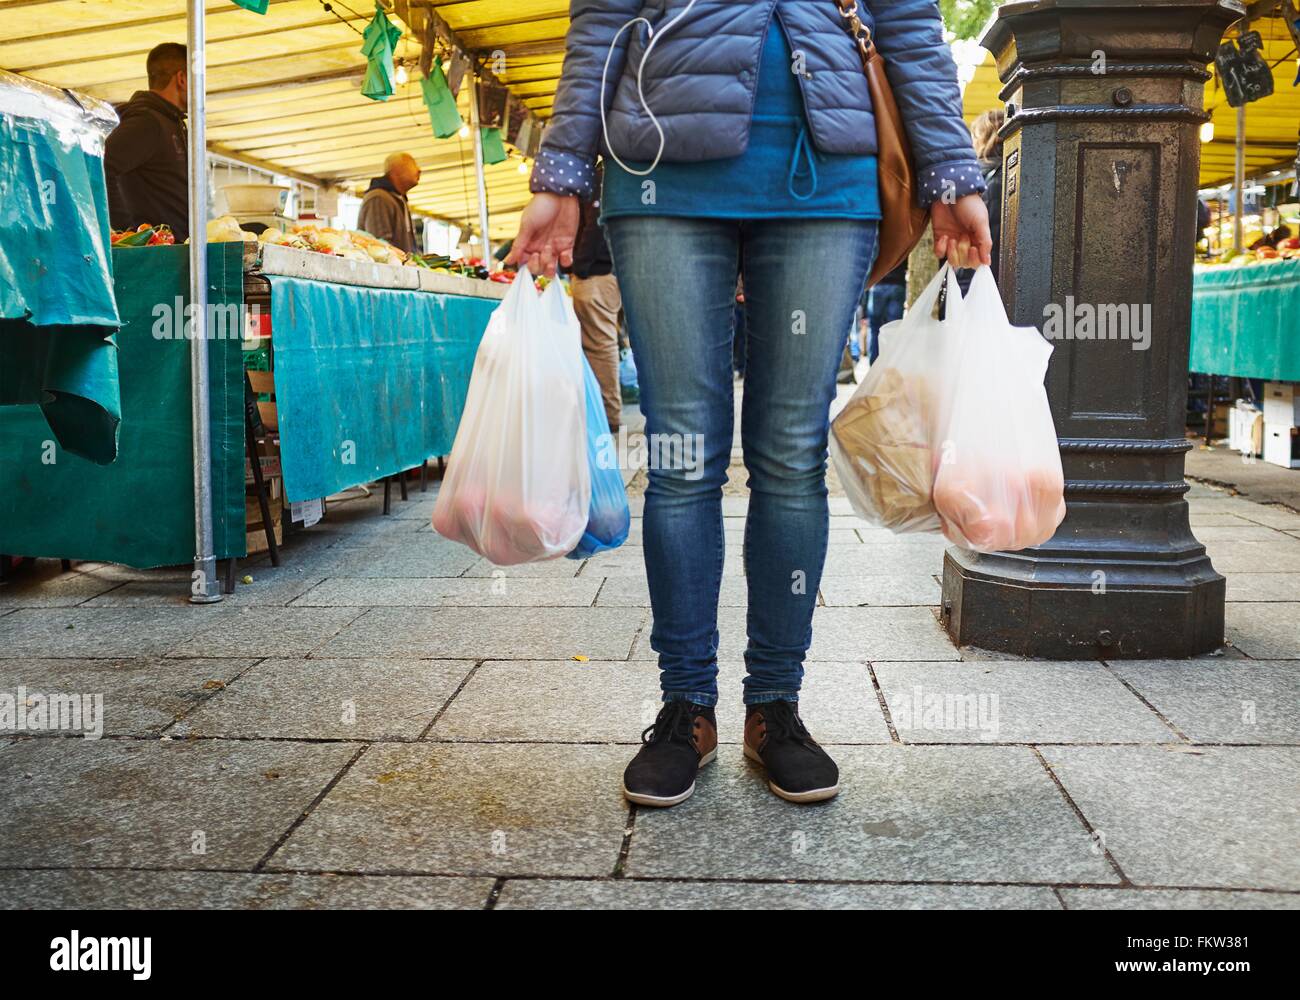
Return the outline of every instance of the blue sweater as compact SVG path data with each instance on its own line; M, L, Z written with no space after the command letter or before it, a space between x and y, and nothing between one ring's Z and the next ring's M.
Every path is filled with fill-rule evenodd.
M656 215L746 219L827 217L879 220L876 157L863 154L823 154L816 151L809 135L800 81L792 69L794 57L779 21L774 17L768 26L761 57L748 146L741 155L723 159L672 163L662 162L647 176L629 173L607 157L601 202L602 219L632 215ZM645 170L649 163L628 162L634 169Z

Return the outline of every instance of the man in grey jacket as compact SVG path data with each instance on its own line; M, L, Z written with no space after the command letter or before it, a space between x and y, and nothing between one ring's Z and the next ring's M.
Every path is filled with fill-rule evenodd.
M415 251L416 243L413 223L406 197L407 193L419 182L422 170L411 155L403 152L388 155L384 164L384 175L373 179L363 199L358 220L358 228L391 244L406 253Z

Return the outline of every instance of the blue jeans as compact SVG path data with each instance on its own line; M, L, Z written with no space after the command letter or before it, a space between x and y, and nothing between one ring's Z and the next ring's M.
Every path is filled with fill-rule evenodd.
M868 345L868 359L871 364L877 360L879 349L879 331L886 323L903 318L906 299L906 286L897 284L880 284L870 290L868 309L869 336Z
M875 222L835 219L744 221L665 217L613 217L606 224L639 377L649 462L643 526L645 561L654 621L650 642L659 659L664 700L685 699L707 706L717 703L717 607L724 560L722 497L733 439L732 328L736 276L742 266L746 299L746 364L741 433L750 496L743 543L748 596L745 703L797 699L827 545L828 507L825 482L829 407L847 331L876 248Z

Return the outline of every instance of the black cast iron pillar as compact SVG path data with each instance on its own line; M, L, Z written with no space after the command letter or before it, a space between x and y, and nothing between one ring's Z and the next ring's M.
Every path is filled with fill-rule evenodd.
M1244 14L1236 0L1035 0L1004 4L980 41L995 54L1009 118L1004 128L1004 188L1000 283L1012 322L1066 334L1103 333L1110 339L1056 339L1046 383L1062 451L1068 514L1052 539L1041 547L1012 553L978 554L950 547L944 560L943 613L949 634L960 644L1048 658L1179 657L1213 649L1223 641L1225 583L1190 530L1184 478L1186 385L1199 156L1205 70L1226 27ZM1149 306L1148 347L1140 349L1144 308Z

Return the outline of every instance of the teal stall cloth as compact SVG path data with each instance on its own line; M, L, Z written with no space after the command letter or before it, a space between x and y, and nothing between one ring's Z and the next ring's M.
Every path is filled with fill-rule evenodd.
M415 467L430 458L450 452L464 404L475 353L497 300L423 292L356 287L289 277L270 276L275 383L285 492L290 501L307 501Z
M1225 265L1198 271L1194 276L1191 323L1190 370L1202 373L1279 381L1300 381L1300 259L1279 262L1239 266Z
M116 296L123 323L118 336L122 418L117 462L102 467L71 454L54 439L38 406L0 407L0 554L115 562L143 568L191 562L195 551L190 364L190 346L182 327L188 299L188 246L113 250ZM244 376L241 351L243 286L242 244L228 243L208 246L209 296L221 338L208 341L215 555L222 558L245 555L244 454Z
M102 139L116 119L109 108L87 98L85 105L69 94L0 71L0 407L35 403L43 412L49 432L66 451L103 465L116 459L120 405L117 346L113 335L120 321L113 291L107 197L102 161Z

